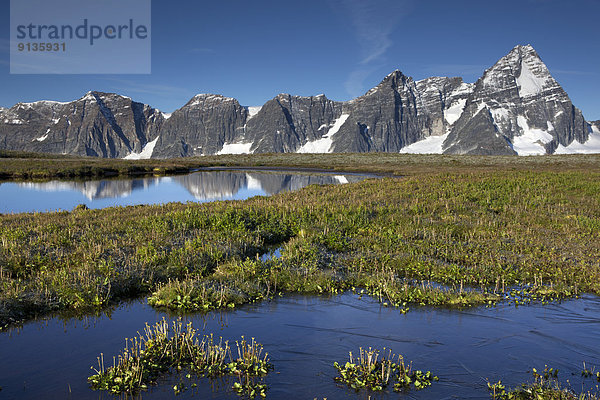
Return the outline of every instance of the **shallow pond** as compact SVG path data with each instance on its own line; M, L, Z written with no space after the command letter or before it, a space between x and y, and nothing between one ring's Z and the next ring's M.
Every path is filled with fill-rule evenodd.
M305 173L285 171L271 172L264 171L211 170L194 172L189 174L169 177L148 177L136 179L113 179L109 180L32 182L16 183L10 182L0 183L0 213L12 213L41 211L70 210L79 204L84 204L91 208L100 208L144 204L157 204L171 202L206 202L218 200L238 200L260 195L271 195L285 191L300 189L311 184L340 184L360 181L373 175L355 174Z
M360 346L387 347L413 361L413 368L433 371L441 379L426 390L406 393L375 394L372 398L451 399L489 399L486 378L493 382L502 379L504 383L513 386L530 379L529 370L533 367L543 369L545 364L560 369L559 376L564 384L568 379L574 390L582 390L580 373L583 365L600 367L600 298L589 296L546 306L536 305L516 308L510 305L462 310L414 308L404 316L394 309L381 307L375 300L348 293L330 298L292 296L224 312L189 316L195 327L233 341L243 335L256 338L270 354L275 368L265 379L269 387L267 399L301 399L368 399L368 393L356 393L332 381L336 371L332 365L334 361L346 361L349 351L356 352ZM0 334L0 398L39 399L96 399L113 397L89 389L86 379L101 352L108 361L124 347L124 337L131 337L143 329L145 322L152 324L167 315L149 307L142 300L119 306L110 316L65 321L55 318L42 322L30 322L21 328ZM232 381L211 381L201 378L197 388L182 393L179 397L225 399L238 398L230 389ZM172 376L140 397L146 399L173 398L172 387L181 377ZM595 380L588 379L586 389L596 385Z

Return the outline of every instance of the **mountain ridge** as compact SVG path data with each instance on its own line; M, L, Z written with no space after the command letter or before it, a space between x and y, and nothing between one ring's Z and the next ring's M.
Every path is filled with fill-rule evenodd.
M496 155L535 155L559 153L600 152L600 122L587 122L531 45L518 45L484 72L475 83L465 83L461 77L431 77L417 81L396 69L363 95L345 102L328 99L325 95L301 96L281 93L259 107L242 106L237 99L216 94L197 94L170 115L120 94L92 91L71 102L40 101L16 104L10 108L0 108L0 149L18 150L116 158L163 158L223 154L283 152L400 152Z

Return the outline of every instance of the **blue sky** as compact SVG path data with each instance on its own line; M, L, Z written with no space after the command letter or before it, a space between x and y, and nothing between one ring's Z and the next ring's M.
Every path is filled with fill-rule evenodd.
M335 100L347 100L362 94L379 82L395 68L418 80L431 76L461 76L468 82L473 82L517 44L532 44L555 77L588 120L600 119L600 29L598 25L600 0L522 0L490 1L386 0L218 1L152 0L152 73L148 75L10 75L8 47L9 31L9 0L1 0L0 24L0 106L9 107L17 102L47 99L66 101L77 99L90 90L116 92L169 112L183 105L196 93L217 93L236 98L244 105L260 105L280 93L311 95L322 93Z

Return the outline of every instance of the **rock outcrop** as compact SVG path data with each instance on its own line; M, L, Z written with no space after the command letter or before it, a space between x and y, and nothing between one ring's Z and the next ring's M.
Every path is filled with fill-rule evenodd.
M84 97L72 102L64 103L49 101L40 101L32 103L19 103L9 109L0 111L0 148L27 151L113 158L121 158L133 153L141 152L144 146L154 139L152 132L158 132L163 119L160 112L147 105L132 101L130 98L114 94L95 92L88 92Z

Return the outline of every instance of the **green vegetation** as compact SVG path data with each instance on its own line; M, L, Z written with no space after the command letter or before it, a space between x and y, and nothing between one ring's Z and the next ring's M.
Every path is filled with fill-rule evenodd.
M531 372L534 378L534 383L525 383L520 386L511 390L507 390L506 386L500 381L493 384L488 382L488 388L492 399L497 400L598 400L599 398L597 394L589 392L585 393L577 394L570 390L561 386L558 380L558 370L545 366L544 371L538 372L534 367Z
M151 175L186 173L193 169L207 167L242 167L318 169L336 171L349 171L379 173L398 175L429 175L435 170L460 172L509 170L550 171L583 170L597 169L600 162L600 155L556 155L544 157L482 156L420 155L386 153L288 154L227 155L170 159L133 160L111 159L5 151L0 151L0 179L22 180L27 179L76 178Z
M199 278L212 275L220 264L253 256L264 251L268 245L285 240L292 234L291 228L271 210L253 210L246 208L229 208L227 203L216 203L208 208L176 204L152 207L132 207L101 210L76 210L70 212L4 215L0 227L0 274L2 285L0 296L0 323L6 323L57 310L84 312L100 308L120 299L136 297L149 293L161 282L193 276Z
M235 382L232 389L237 393L252 398L257 396L266 397L266 385L262 383L254 383L251 378L264 376L273 368L268 359L268 353L263 354L263 347L252 338L249 343L244 337L233 346L221 338L216 343L212 335L199 338L196 331L190 322L184 327L182 320L174 321L171 326L164 319L153 326L147 325L142 336L126 340L126 347L113 362L113 367L105 368L103 354L98 359L98 368L91 367L97 373L87 378L93 389L110 391L115 394L132 393L147 389L149 384L155 384L158 378L168 373L188 371L187 378L191 378L191 373L198 376L214 377L226 375L238 376L240 382ZM182 392L186 387L182 381L173 387L175 394Z
M9 180L28 180L35 179L39 180L55 178L71 179L76 178L92 178L122 176L136 176L141 175L187 173L193 165L184 161L158 160L153 161L147 160L134 161L115 159L105 159L90 157L80 157L64 155L42 154L0 150L0 179Z
M381 391L385 389L390 382L394 382L393 391L403 391L414 387L417 391L430 386L432 381L438 381L437 377L432 375L430 371L424 373L419 370L413 371L410 363L407 367L401 354L397 356L391 352L393 351L384 349L381 358L379 350L369 348L367 351L360 347L358 356L355 360L351 351L349 354L349 361L341 365L334 361L334 366L340 375L333 378L337 381L343 383L357 391L363 388L374 391Z
M334 294L353 289L359 296L366 294L378 298L384 306L396 307L404 313L414 306L470 307L508 301L517 305L558 300L583 293L600 294L600 169L584 164L595 158L565 158L573 161L573 170L562 164L563 158L490 158L489 166L506 159L504 167L492 171L476 165L483 158L425 158L414 169L420 171L416 176L367 180L356 184L333 186L311 186L296 192L232 202L173 204L89 210L79 207L70 212L0 215L0 327L54 311L91 312L124 299L148 295L150 305L182 311L204 311L258 301L287 293ZM278 247L282 257L262 261L259 255ZM398 160L397 155L376 155L382 159L378 169L390 168L386 160ZM444 172L432 172L428 162L440 161ZM365 154L363 159L377 165L375 156ZM363 155L348 155L349 161ZM448 167L457 159L459 167ZM471 172L463 172L472 163Z
M583 368L583 369L581 373L581 376L585 378L591 378L591 377L595 378L597 382L600 382L600 371L596 371L596 370L595 366L590 369L587 368L584 361Z
M0 215L0 328L55 311L79 314L103 310L125 299L147 296L150 305L180 312L207 312L295 293L333 295L346 291L373 297L403 314L418 306L449 307L493 306L501 301L519 305L557 301L584 293L600 295L600 156L532 157L461 157L372 154L226 156L173 160L94 160L59 156L42 159L36 154L0 154L0 176L12 179L177 173L206 165L288 167L370 171L405 176L401 179L391 177L338 186L310 186L300 191L242 201L154 205L91 210L79 206L70 212ZM89 381L93 388L120 394L144 390L168 374L199 377L230 376L233 392L246 397L266 396L267 387L262 378L272 367L260 344L243 339L234 346L210 336L199 337L196 329L179 321L170 325L164 320L126 342L126 347L106 369L103 354ZM402 391L427 387L436 379L430 372L415 371L391 351L361 350L344 365L334 364L339 374L336 380L355 389ZM534 370L534 382L509 390L500 382L488 385L493 399L537 399L598 400L597 394L577 394L558 385L556 370L547 368L541 374ZM197 384L181 380L173 388L175 395ZM582 377L600 380L600 372L583 367ZM260 258L277 247L280 257Z

